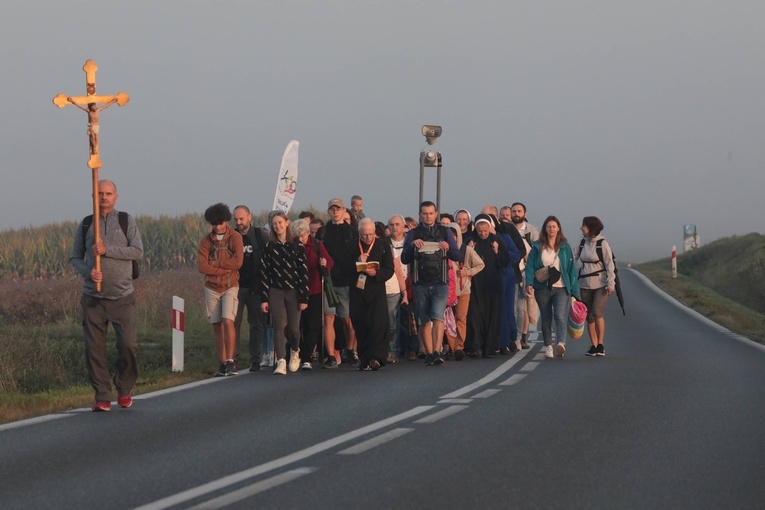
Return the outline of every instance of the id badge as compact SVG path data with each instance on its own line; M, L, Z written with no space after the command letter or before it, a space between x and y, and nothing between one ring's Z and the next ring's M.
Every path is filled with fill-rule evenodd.
M356 285L357 289L364 290L367 278L367 275L363 273L359 275Z

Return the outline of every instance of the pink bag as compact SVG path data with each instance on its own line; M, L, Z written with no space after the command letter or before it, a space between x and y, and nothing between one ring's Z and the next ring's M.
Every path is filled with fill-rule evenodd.
M583 302L579 301L572 297L572 302L567 323L567 335L573 339L579 339L583 334L585 328L584 325L587 315L587 307Z
M457 337L456 320L453 313L452 307L447 306L445 310L444 317L444 322L445 330L448 335L452 337Z

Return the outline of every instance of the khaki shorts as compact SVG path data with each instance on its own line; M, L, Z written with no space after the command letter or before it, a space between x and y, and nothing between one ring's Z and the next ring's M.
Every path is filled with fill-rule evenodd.
M238 295L239 287L233 287L222 293L217 292L204 286L204 294L208 318L210 323L215 324L220 322L224 319L235 320L238 304Z

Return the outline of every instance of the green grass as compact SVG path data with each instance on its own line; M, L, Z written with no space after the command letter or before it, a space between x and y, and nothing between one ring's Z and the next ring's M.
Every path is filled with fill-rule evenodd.
M737 333L765 344L765 237L757 233L721 239L701 248L679 256L677 262L678 278L672 278L670 258L637 265L635 268L675 298L708 318Z

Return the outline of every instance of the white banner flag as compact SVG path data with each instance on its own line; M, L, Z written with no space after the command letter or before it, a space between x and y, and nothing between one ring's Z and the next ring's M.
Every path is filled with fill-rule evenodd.
M275 196L272 210L279 210L288 213L293 203L296 191L298 174L298 155L299 141L291 140L285 150L282 160L278 178Z

